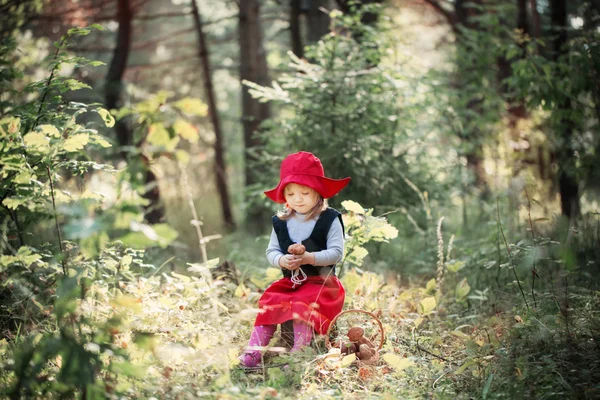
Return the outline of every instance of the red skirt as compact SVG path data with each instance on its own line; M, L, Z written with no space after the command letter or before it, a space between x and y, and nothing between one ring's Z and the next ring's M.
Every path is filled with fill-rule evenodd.
M256 319L254 326L280 324L289 320L301 320L311 325L318 334L326 334L332 319L342 311L345 297L345 291L339 279L334 276L325 279L320 276L310 276L300 285L295 287L289 278L283 278L271 284L264 292L259 300L259 306L261 310Z

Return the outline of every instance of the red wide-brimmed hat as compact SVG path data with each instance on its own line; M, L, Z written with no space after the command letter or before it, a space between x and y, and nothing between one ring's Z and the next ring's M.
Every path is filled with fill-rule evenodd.
M324 170L320 160L316 156L309 152L301 151L288 156L282 161L280 169L280 181L277 187L271 190L264 192L270 199L278 203L286 203L283 191L286 185L290 183L294 183L309 187L315 190L324 198L328 198L332 197L343 189L350 181L349 177L341 179L332 179L324 176Z

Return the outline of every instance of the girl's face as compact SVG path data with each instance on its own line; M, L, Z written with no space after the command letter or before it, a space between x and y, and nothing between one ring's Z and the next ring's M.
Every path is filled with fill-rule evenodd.
M317 204L320 195L314 189L294 183L289 183L284 190L284 196L290 208L291 208L297 212L303 214L308 213Z

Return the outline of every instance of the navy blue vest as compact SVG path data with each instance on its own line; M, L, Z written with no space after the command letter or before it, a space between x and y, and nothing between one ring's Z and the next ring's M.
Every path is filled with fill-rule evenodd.
M341 215L338 211L332 208L328 208L322 212L313 229L310 236L301 243L306 247L306 251L315 252L327 249L327 236L332 223L337 217L342 225L342 229L344 232L344 227ZM289 254L287 250L290 245L295 244L291 239L287 227L287 221L280 220L276 215L272 217L273 225L281 250L285 254ZM302 270L309 276L318 276L316 275L326 276L331 273L332 276L336 274L334 265L328 266L317 266L306 264L301 266ZM284 277L291 277L292 271L282 268Z

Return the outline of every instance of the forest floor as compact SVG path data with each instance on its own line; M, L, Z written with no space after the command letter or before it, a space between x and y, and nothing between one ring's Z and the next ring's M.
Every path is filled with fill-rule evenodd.
M116 379L114 390L119 393L152 398L303 398L307 399L368 398L443 398L468 397L474 388L482 388L484 399L493 383L484 372L506 348L507 333L511 326L522 322L518 316L502 312L489 316L479 315L465 303L450 305L451 311L435 299L440 288L433 279L421 286L402 287L378 274L353 270L346 273L342 280L348 294L345 309L369 310L379 317L384 331L383 341L378 323L366 313L352 312L341 316L336 323L336 329L343 334L348 326L362 326L375 344L382 347L378 361L371 365L362 364L352 356L344 356L325 342L323 337L317 339L314 346L298 354L271 355L282 349L274 338L272 350L267 353L264 367L250 372L240 368L238 358L246 343L256 311L255 306L259 293L244 285L212 279L208 271L197 267L191 277L174 273L148 279L140 279L121 285L119 297L113 298L109 287L95 286L89 300L81 309L101 319L121 308L127 315L127 329L116 335L116 343L128 350L135 378ZM267 269L264 277L253 279L253 286L264 287L278 271L274 269ZM149 335L143 349L131 344L137 332ZM444 282L453 288L457 285L451 276Z

